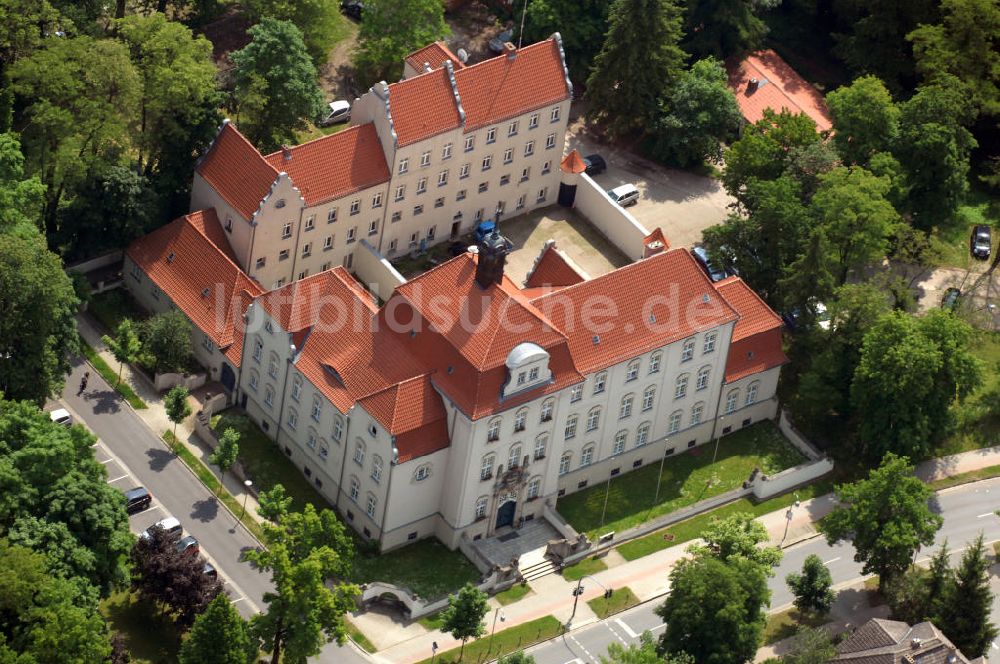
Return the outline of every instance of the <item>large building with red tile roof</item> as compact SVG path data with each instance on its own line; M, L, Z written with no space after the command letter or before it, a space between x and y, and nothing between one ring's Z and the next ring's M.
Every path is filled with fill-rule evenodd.
M811 118L816 124L818 132L832 129L832 119L823 95L784 61L775 51L769 49L750 54L740 61L734 60L727 63L728 83L747 122L754 123L763 118L766 108L778 113L786 110L794 114L803 114Z

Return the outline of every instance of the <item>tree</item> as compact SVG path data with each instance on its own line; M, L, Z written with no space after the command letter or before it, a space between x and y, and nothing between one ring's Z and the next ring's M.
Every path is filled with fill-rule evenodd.
M612 641L608 648L607 657L601 656L600 660L601 664L695 664L695 660L685 653L669 654L662 658L657 652L656 643L650 631L646 630L642 633L638 644L632 644L626 647Z
M940 23L925 22L906 36L912 44L917 69L927 82L936 82L942 74L949 74L961 80L969 88L974 106L984 114L990 116L1000 115L1000 5L994 0L942 0L940 4L942 19Z
M767 587L765 570L759 565L739 556L724 562L713 556L697 555L680 561L672 570L670 576L671 591L664 604L655 611L666 622L666 630L661 637L658 650L662 654L688 653L696 662L708 664L723 664L751 661L762 641L766 617L763 608L769 604L770 593Z
M310 503L303 512L290 512L283 515L277 525L263 523L265 549L246 552L246 558L263 573L270 572L274 590L264 593L266 612L254 617L251 622L252 633L263 642L265 651L272 653L272 663L305 664L308 658L319 653L324 643L334 640L341 644L346 638L346 629L342 617L355 606L355 599L360 592L357 586L345 582L353 565L353 546L342 522L329 509L318 513Z
M987 654L994 639L998 634L997 627L990 622L993 598L988 571L990 564L981 532L974 543L964 552L960 563L955 572L954 589L949 595L937 625L953 643L967 658L975 658Z
M680 47L682 11L675 0L615 0L610 9L608 31L601 50L594 61L594 66L588 79L586 97L591 103L592 116L607 122L607 131L614 136L650 128L656 120L660 101L681 76L686 55Z
M773 574L773 569L781 562L782 552L778 547L761 547L769 538L766 528L749 513L736 513L721 519L714 518L701 534L704 545L691 546L690 550L697 555L704 553L712 556L725 563L737 557L758 565L769 576Z
M7 68L19 59L31 54L41 46L46 35L55 30L61 19L60 13L46 0L0 0L0 77L4 74Z
M442 622L441 630L462 641L459 657L460 661L468 638L477 638L483 636L486 630L483 618L489 610L487 601L489 596L470 583L466 583L459 591L457 595L449 596L448 605L442 612L441 616Z
M132 585L144 598L161 603L176 614L175 622L185 629L192 626L197 616L205 611L211 601L221 594L228 604L228 599L222 593L222 582L204 573L204 560L198 555L178 551L172 538L160 527L154 525L149 531L149 536L138 538L132 553L134 571Z
M741 55L761 47L768 32L767 25L758 13L780 5L780 0L687 0L684 49L696 57L712 56L721 59Z
M832 577L829 570L817 555L811 554L804 561L801 573L792 573L786 576L786 582L795 597L794 603L797 609L803 612L810 612L817 615L825 615L829 612L835 597L832 587Z
M10 399L29 399L39 403L51 394L59 391L70 368L69 357L77 348L77 335L74 316L78 302L71 281L62 268L59 258L47 250L37 231L23 236L0 233L0 302L2 306L0 317L0 392Z
M968 188L969 156L977 144L971 133L965 127L972 119L965 89L957 79L943 75L937 78L938 83L921 87L913 97L901 105L900 132L892 151L906 173L909 207L918 226L926 230L946 219L955 212Z
M885 197L889 189L889 183L859 167L839 167L822 176L819 187L811 201L810 210L829 243L835 267L834 272L839 286L846 283L849 271L871 261L881 260L888 251L890 240L900 222L899 215Z
M497 660L497 664L535 664L535 659L531 656L526 654L522 651L517 651L507 655L502 656Z
M886 596L894 619L914 624L929 620L942 629L945 624L946 610L953 601L955 582L955 575L950 565L950 553L945 540L931 559L928 570L915 565L910 568L887 588Z
M401 76L405 56L414 51L444 37L449 31L444 18L444 8L441 0L373 0L365 3L364 15L358 37L358 48L355 61L358 68L368 82L372 83L382 80L396 80Z
M187 317L180 310L172 310L167 312L158 314L143 322L139 329L139 334L143 350L139 363L158 373L174 372L182 373L190 366L192 354L191 347L192 326Z
M170 390L164 398L164 405L168 418L174 425L173 432L174 444L178 444L176 437L176 426L189 416L192 412L191 406L188 402L189 392L187 388L181 385L177 385Z
M265 17L292 22L302 33L304 43L315 65L321 67L326 64L330 51L336 42L336 36L343 31L342 24L344 20L341 16L338 5L334 0L251 0L245 4L253 20L260 21ZM370 5L365 3L365 21L369 20Z
M697 62L687 71L683 72L676 83L667 91L661 103L663 113L657 120L653 131L654 139L651 151L658 159L684 167L700 164L706 160L718 162L722 155L721 143L736 134L742 118L740 110L732 93L727 86L726 72L718 61L706 59Z
M829 241L821 228L811 233L801 254L784 270L784 275L778 282L777 286L786 307L799 310L805 317L804 322L807 326L812 324L814 315L813 302L824 301L834 292L836 279L833 274L835 266Z
M284 487L279 483L273 486L270 490L261 491L258 496L259 506L258 512L262 517L275 524L279 522L281 518L289 512L293 501L292 497L288 496Z
M255 664L257 657L257 642L251 639L248 625L225 594L220 593L208 605L204 611L195 620L187 638L181 646L179 657L180 664Z
M847 164L867 166L873 154L889 149L898 133L900 112L882 81L871 75L855 79L852 84L833 91L827 95L827 102L830 108L835 131L833 139L841 156Z
M802 626L797 631L787 653L781 659L782 664L826 664L835 657L836 651L829 633L821 627L817 628Z
M932 492L930 488L915 477L906 457L897 456L889 452L878 468L871 470L867 478L848 484L838 485L836 489L839 506L819 524L829 544L848 539L852 540L855 550L854 560L863 563L863 574L879 574L879 590L883 589L908 568L918 547L930 545L943 521L941 516L932 512L928 503Z
M218 466L220 470L220 479L224 478L224 474L235 464L239 453L239 446L240 434L232 428L226 428L219 440L218 445L209 456L209 463Z
M0 233L9 233L21 235L32 235L31 231L40 227L41 213L46 189L37 176L26 178L24 171L24 160L18 135L13 133L2 133L0 137Z
M136 361L142 348L138 336L135 331L131 320L126 318L119 323L114 339L107 335L102 335L102 341L108 346L120 367L116 385L121 383L121 376L125 363L130 363Z
M306 120L315 119L322 110L323 96L316 82L316 70L306 51L300 31L291 22L265 18L248 31L252 38L248 45L231 56L236 68L235 81L237 98L241 99L239 113L244 133L262 152L270 152L287 143L295 143L295 131L306 129ZM366 3L366 15L371 11Z
M567 67L573 79L583 81L591 69L592 63L598 52L608 28L609 3L604 0L534 0L528 4L523 36L525 43L540 41L557 32L561 34ZM572 26L572 30L567 30L565 26Z

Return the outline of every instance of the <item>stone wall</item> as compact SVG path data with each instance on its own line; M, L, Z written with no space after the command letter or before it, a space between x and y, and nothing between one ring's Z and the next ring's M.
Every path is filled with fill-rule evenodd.
M610 241L631 260L638 260L644 257L645 247L644 240L650 232L626 210L610 199L605 191L586 174L581 174L578 183L573 207L579 212Z
M191 374L169 373L156 373L153 381L156 391L163 392L169 390L179 385L186 387L189 391L201 387L206 383L207 377L204 373Z
M360 247L354 254L353 269L359 281L377 296L383 300L387 300L396 287L406 282L405 278L363 238L359 243Z

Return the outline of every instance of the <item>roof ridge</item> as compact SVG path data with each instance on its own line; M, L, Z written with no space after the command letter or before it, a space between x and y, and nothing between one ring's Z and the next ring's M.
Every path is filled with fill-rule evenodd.
M215 247L226 261L237 270L238 274L243 276L247 276L239 265L228 256L226 251L218 246L208 235L202 232L191 218L191 216L205 211L203 210L197 211L183 215L178 219L183 219L186 225L190 226L193 230L208 241L211 245ZM171 222L159 228L163 229L168 228ZM161 229L156 229L154 233Z
M209 149L210 152L221 133L228 128L235 133L238 138L249 147L256 156L266 164L268 168L272 170L277 178L280 172L269 163L267 162L265 157L235 126L229 119L224 119L223 125Z

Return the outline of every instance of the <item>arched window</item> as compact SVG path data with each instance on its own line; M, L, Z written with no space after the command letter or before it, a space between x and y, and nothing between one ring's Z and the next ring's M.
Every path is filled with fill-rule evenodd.
M584 467L589 466L593 462L593 458L595 446L592 444L585 446L581 452L580 467Z
M649 433L652 425L648 422L645 422L640 424L637 430L636 447L640 447L646 445L649 441Z
M527 409L523 408L518 411L515 416L514 423L514 431L519 432L523 431L526 427Z
M352 501L357 502L359 495L360 484L356 477L352 477L350 481L350 497Z
M687 388L689 379L689 375L685 373L677 377L675 384L675 399L677 399L685 397L687 393Z
M278 370L278 365L279 359L276 353L272 352L270 355L268 370L268 374L273 378L277 378Z
M359 465L363 465L364 460L365 456L365 447L364 443L359 440L356 444L356 447L354 457L354 461Z
M520 466L522 445L518 443L511 446L508 457L508 468L515 468Z
M661 352L658 351L651 354L648 372L650 374L659 373L660 367L662 356Z
M636 379L638 375L640 364L638 360L634 360L627 365L627 371L625 379L625 382L629 382Z
M375 518L375 514L377 502L377 497L373 494L369 493L367 497L366 510L367 513L370 518Z
M527 489L527 499L532 500L537 499L540 493L541 481L541 477L535 477L530 480Z
M488 498L486 496L482 496L478 498L475 504L475 516L476 520L485 518L487 513Z
M755 381L750 384L747 389L747 393L744 404L748 406L756 402L759 383Z
M656 390L655 386L649 386L643 391L642 411L648 411L652 409L654 404Z
M302 379L300 375L297 374L293 377L292 384L291 396L293 400L298 401L300 400L302 387Z
M495 454L488 454L483 457L481 464L481 480L485 480L491 478L493 475L493 470L495 462Z
M329 454L328 445L326 440L320 437L319 442L319 455L321 459L326 460Z
M725 414L729 414L735 411L738 405L739 389L732 389L727 395L725 410Z
M258 389L259 379L259 373L255 370L251 370L249 380L249 385L252 390L255 391Z
M668 424L668 435L676 434L681 429L682 411L676 410L670 416Z
M560 459L559 469L558 471L559 475L563 475L569 472L572 454L568 452L562 455Z
M540 420L542 423L551 421L553 416L554 406L554 399L549 399L542 403L541 407Z
M322 407L320 398L318 395L313 397L311 412L311 416L314 421L319 422L321 417L321 411Z
M297 413L294 408L289 408L286 422L288 427L293 431L296 429L297 425L298 418Z
M269 385L265 387L265 391L264 402L266 406L270 407L273 405L274 393L274 389Z
M487 440L487 442L494 442L499 440L501 422L500 418L495 418L489 422Z
M704 409L704 402L697 402L692 406L691 411L691 426L697 425L701 423Z
M340 442L342 438L343 434L343 427L344 423L343 418L339 415L334 416L333 430L332 434L335 441Z
M628 417L632 414L632 410L634 401L634 394L628 394L622 398L620 406L620 420Z
M548 434L541 434L536 438L534 450L534 459L539 460L544 459L546 455Z
M588 414L586 430L589 432L597 429L600 424L600 415L601 411L599 407L595 407L590 410Z
M616 433L614 441L613 450L613 455L621 454L625 449L627 438L627 431L621 430Z
M372 468L371 477L376 483L380 483L383 467L383 462L382 458L378 455L374 455L372 460L373 462Z
M315 450L317 445L318 438L315 430L310 426L307 435L307 445L310 449Z
M692 359L693 357L695 342L694 338L690 338L685 340L683 344L681 358L681 362L686 362Z
M696 388L698 390L703 390L707 388L709 383L710 371L710 367L706 366L698 370Z

